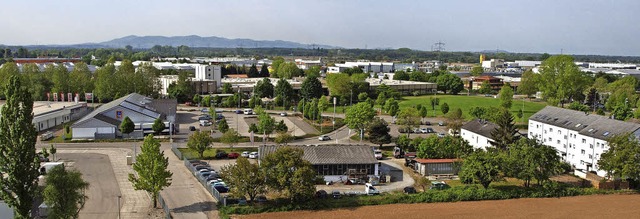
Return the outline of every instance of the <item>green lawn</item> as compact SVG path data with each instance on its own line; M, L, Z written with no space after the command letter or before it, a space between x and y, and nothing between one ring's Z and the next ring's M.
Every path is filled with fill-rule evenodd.
M457 108L461 109L466 119L471 119L471 117L468 113L470 108L475 106L482 107L487 107L492 106L499 107L500 100L492 97L476 96L450 95L437 95L440 105L435 108L436 116L443 116L440 107L443 103L447 103L451 111ZM399 102L400 108L409 107L414 107L419 104L429 107L429 116L433 116L433 110L432 110L429 98L435 97L431 94L430 96L408 96ZM529 117L546 106L546 103L536 102L532 102L525 100L524 103L524 121L527 121ZM522 123L522 119L518 119L516 115L518 111L523 105L523 101L520 99L514 99L511 110L517 123Z

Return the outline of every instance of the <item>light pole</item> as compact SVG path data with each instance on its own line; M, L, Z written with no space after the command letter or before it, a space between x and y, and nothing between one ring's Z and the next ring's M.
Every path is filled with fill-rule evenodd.
M332 125L333 123L333 130L335 133L335 140L337 145L338 143L338 137L337 133L338 133L335 129L335 122L336 110L336 106L337 100L336 102L336 97L333 97L333 99L334 111Z

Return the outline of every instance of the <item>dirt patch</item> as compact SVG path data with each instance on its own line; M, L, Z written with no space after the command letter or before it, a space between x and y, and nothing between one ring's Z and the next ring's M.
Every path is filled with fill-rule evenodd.
M320 219L335 218L355 219L360 218L401 218L405 219L434 218L550 218L634 218L640 215L640 208L636 207L640 200L640 195L595 195L589 196L535 199L521 199L489 201L446 203L404 204L384 205L325 211L308 211L280 212L241 216L236 218L276 218L280 219L295 218L316 218Z

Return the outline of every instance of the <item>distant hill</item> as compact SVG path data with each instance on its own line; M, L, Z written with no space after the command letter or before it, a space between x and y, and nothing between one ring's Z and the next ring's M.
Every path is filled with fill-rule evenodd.
M75 46L86 46L91 48L96 45L113 48L122 48L128 45L132 46L134 48L141 48L146 49L151 48L156 45L166 46L166 45L175 47L183 45L191 47L220 48L304 48L335 48L337 47L326 45L319 45L303 44L295 42L278 40L263 40L241 39L231 39L213 36L209 37L203 37L194 35L186 36L175 36L171 37L161 36L138 36L133 35L94 44L81 44Z
M503 50L483 50L479 52L482 53L491 54L500 53L511 53L511 52Z

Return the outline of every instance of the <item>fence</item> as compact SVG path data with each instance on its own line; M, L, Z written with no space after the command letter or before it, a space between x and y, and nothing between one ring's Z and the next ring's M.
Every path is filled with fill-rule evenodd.
M158 194L158 200L160 204L163 209L165 214L165 218L168 219L172 219L172 217L170 213L170 209L166 204L161 194L159 192Z
M195 167L190 163L190 160L186 159L184 159L184 164L190 171L195 178L196 176L197 181L201 183L201 184L219 203L222 199L222 195L216 189L211 186L208 186L206 180L207 179L201 179L197 176Z

